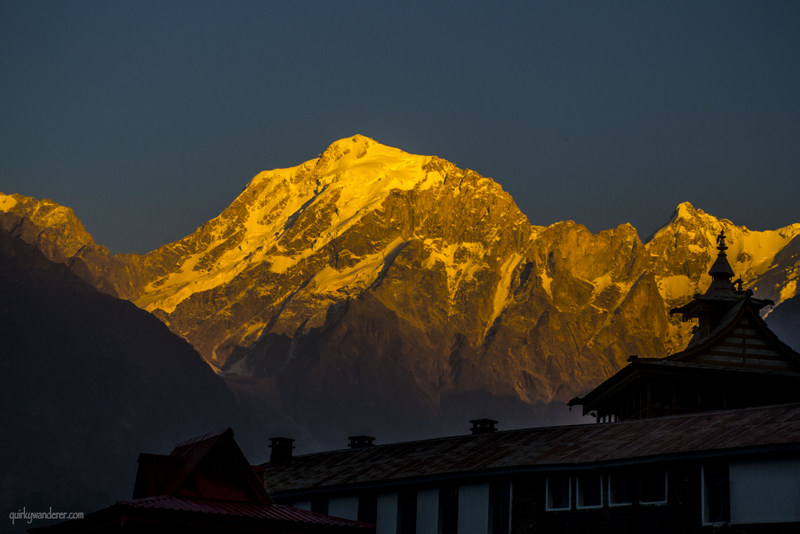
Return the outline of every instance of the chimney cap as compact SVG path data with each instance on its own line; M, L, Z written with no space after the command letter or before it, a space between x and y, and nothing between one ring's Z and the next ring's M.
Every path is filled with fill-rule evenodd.
M292 451L295 447L294 445L295 439L284 437L269 437L270 444L269 447L271 449L270 458L270 463L278 463L287 461L292 458Z
M473 419L469 421L472 426L470 429L472 435L492 433L497 431L496 424L497 426L498 421L496 420L485 418L481 418L479 419Z
M374 441L376 437L365 435L354 435L348 436L349 444L349 448L353 449L373 447L375 446Z
M270 444L270 448L283 447L289 447L294 448L295 439L291 438L283 437L269 437Z

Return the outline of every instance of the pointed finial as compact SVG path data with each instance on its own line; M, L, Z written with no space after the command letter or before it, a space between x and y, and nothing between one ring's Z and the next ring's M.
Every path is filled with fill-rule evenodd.
M728 248L725 242L725 233L722 229L716 238L718 252L718 256L711 268L709 273L715 281L720 280L724 280L732 291L736 288L729 281L735 275L727 259L725 252ZM709 290L713 289L713 283L712 286Z
M716 239L717 244L717 248L720 252L719 256L720 255L726 255L725 252L728 248L725 243L725 234L723 228L718 235Z

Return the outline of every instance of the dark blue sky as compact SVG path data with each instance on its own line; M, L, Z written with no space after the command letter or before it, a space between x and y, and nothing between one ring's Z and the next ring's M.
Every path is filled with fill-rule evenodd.
M630 221L644 238L667 219L678 202L687 200L708 212L754 229L778 228L800 220L800 2L595 2L420 2L388 4L368 1L60 1L2 0L0 12L0 191L52 199L73 208L97 241L117 252L143 252L184 236L223 210L258 171L296 165L317 155L334 140L359 133L410 152L437 155L499 181L535 225L573 218L596 232Z

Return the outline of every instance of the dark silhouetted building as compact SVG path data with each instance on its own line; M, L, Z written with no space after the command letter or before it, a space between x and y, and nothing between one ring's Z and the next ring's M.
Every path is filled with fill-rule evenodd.
M233 438L233 431L228 429L223 432L207 435L178 444L169 455L141 454L132 500L118 502L110 507L88 514L83 518L30 530L37 533L64 533L169 532L216 533L225 532L282 534L299 533L340 534L373 532L370 525L274 503L265 489L262 468L251 466Z
M723 525L734 525L739 534L800 532L800 403L633 420L623 422L486 432L428 440L362 447L295 456L263 465L266 486L276 502L375 524L377 534L625 533L711 533Z

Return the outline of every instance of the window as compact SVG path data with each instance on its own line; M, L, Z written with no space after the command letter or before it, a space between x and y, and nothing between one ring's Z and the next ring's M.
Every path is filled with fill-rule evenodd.
M667 481L666 470L662 467L646 467L639 471L639 502L642 504L665 504L667 501Z
M569 510L571 507L571 480L569 476L561 475L556 475L546 478L546 511L563 510Z
M730 471L727 462L715 462L703 466L703 515L704 523L721 523L730 521Z
M602 507L602 476L597 473L589 473L587 474L582 474L577 477L577 508L597 508Z
M633 482L633 478L630 472L626 471L620 471L608 474L608 494L609 506L626 506L632 504Z

